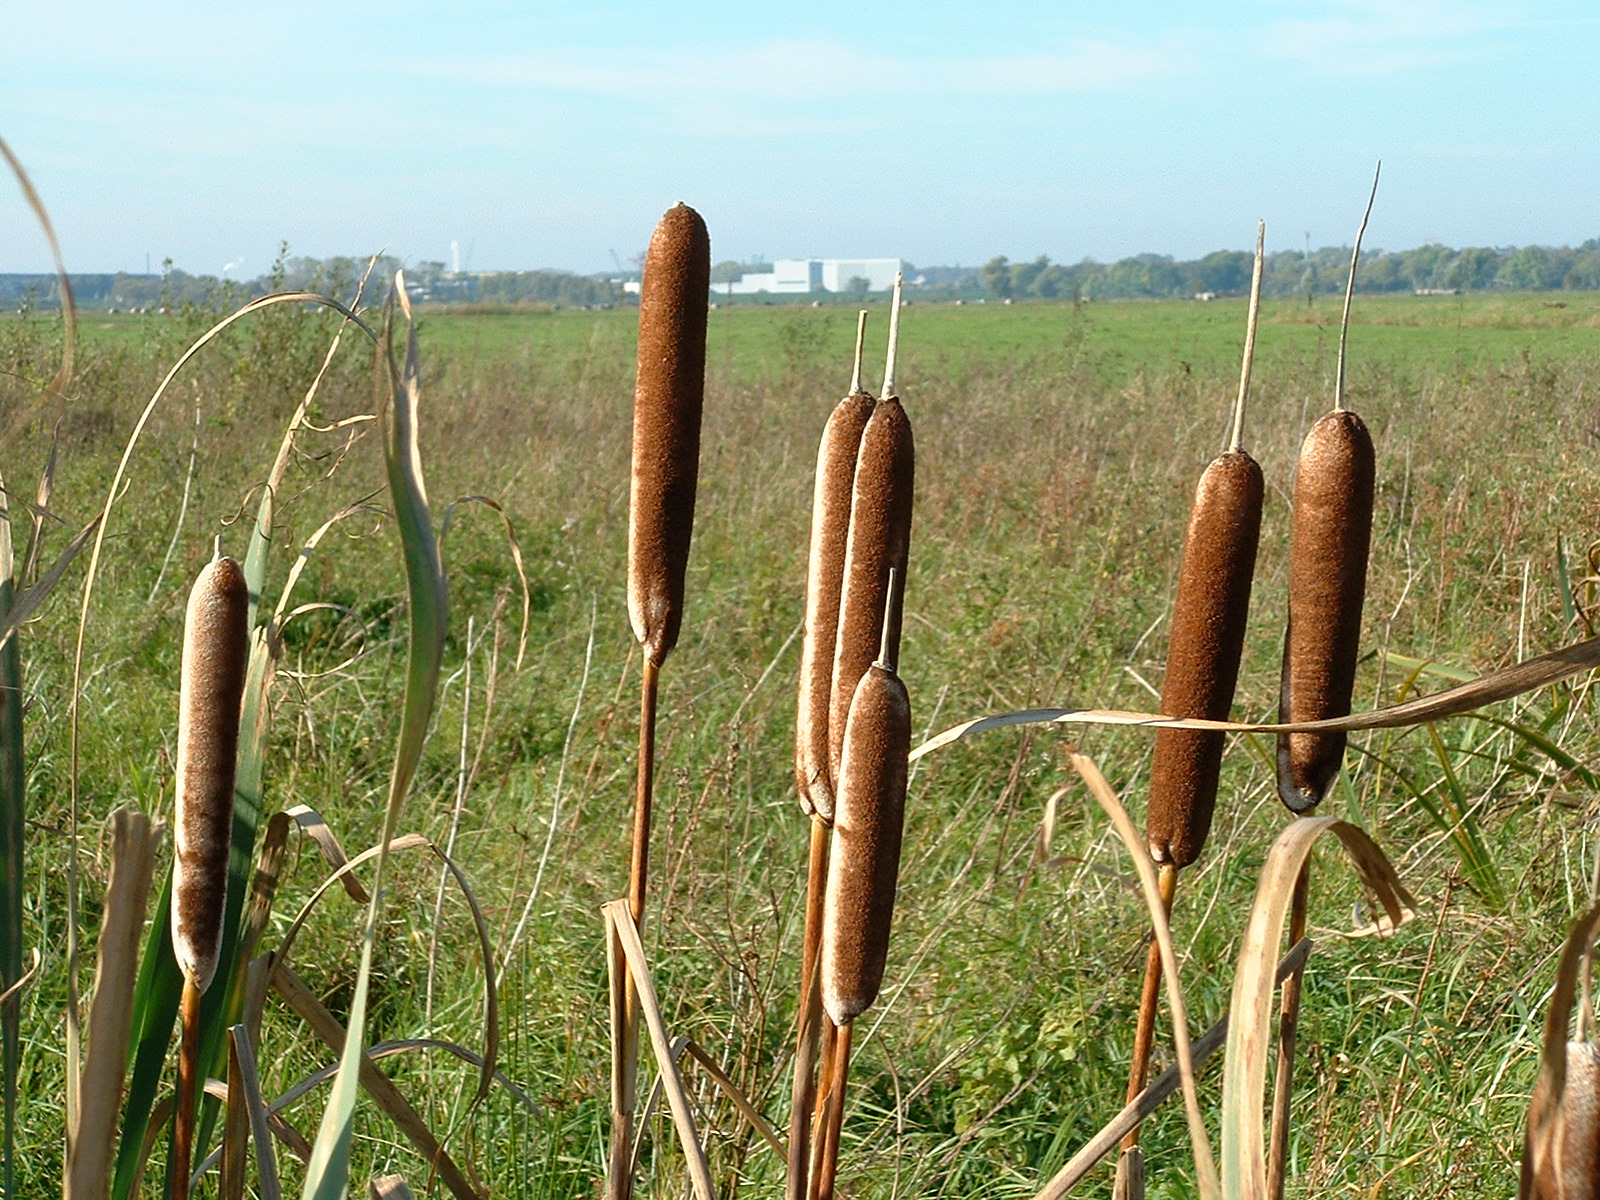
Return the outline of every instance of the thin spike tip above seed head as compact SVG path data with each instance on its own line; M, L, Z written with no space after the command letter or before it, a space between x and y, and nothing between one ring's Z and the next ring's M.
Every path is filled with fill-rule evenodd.
M1319 419L1305 438L1299 457L1290 530L1289 611L1281 678L1280 721L1311 721L1348 715L1353 692L1370 544L1376 458L1370 434L1358 415L1337 409ZM1278 789L1283 803L1296 814L1310 811L1323 799L1342 765L1347 734L1292 733L1279 735L1277 745Z
M710 239L702 218L681 202L664 215L651 238L641 283L638 364L634 412L628 558L628 605L633 630L651 661L659 667L676 643L683 614L684 584L694 516L705 368L710 266Z
M872 1005L880 988L886 963L901 850L911 731L909 698L900 677L880 663L874 663L862 677L853 697L845 737L824 910L820 970L823 1006L835 1024L845 1025Z
M1198 483L1183 550L1161 706L1163 715L1221 720L1229 717L1242 655L1262 514L1264 488L1261 467L1243 450L1222 454L1207 467ZM1161 729L1157 733L1150 774L1147 837L1152 857L1159 863L1185 868L1199 856L1211 828L1225 738L1221 733Z
M852 392L838 403L827 421L819 447L815 482L796 726L796 783L803 810L831 823L835 796L833 765L828 743L834 664L855 475L862 435L875 405L872 396L860 388L860 348L866 313L862 313L858 328L857 349Z
M172 912L174 954L186 979L202 992L209 985L218 965L223 930L240 716L249 651L248 590L239 562L220 556L202 570L191 592L187 608L182 655L176 765L175 842Z

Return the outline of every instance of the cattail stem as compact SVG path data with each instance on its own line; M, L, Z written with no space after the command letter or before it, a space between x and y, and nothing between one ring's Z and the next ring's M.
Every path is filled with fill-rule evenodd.
M1354 285L1362 240L1374 202L1381 172L1381 159L1376 168L1370 194L1354 244L1343 308L1337 366L1334 410L1345 411L1346 350Z
M1132 1062L1126 1098L1130 1102L1141 1094L1147 1082L1149 1060L1153 1043L1161 980L1160 946L1152 939L1136 1022ZM1178 869L1173 863L1163 863L1158 868L1158 883L1164 910L1170 915L1177 885ZM1139 1145L1140 1127L1136 1126L1123 1138L1122 1149L1127 1151Z
M853 1027L853 1021L838 1027L834 1048L834 1068L830 1075L822 1127L817 1134L821 1150L814 1189L815 1200L832 1200L835 1188Z
M194 1137L197 1112L200 1035L200 1015L202 992L193 979L186 979L181 1002L181 1039L174 1124L172 1160L169 1170L171 1200L185 1200L189 1192L194 1152Z
M902 290L902 274L897 272L892 291L889 330L882 394L885 398L895 395L895 375L897 359Z
M813 1108L816 1096L816 1072L823 1012L817 967L820 951L831 830L820 817L812 817L800 997L792 1096L786 1200L803 1200L806 1194L812 1141Z
M865 332L869 311L864 309L858 311L858 324L855 343L852 378L848 394L853 395L862 391L862 368Z
M1293 1086L1293 1071L1303 971L1303 965L1285 978L1282 986L1277 1066L1274 1089L1267 1175L1269 1200L1282 1200L1286 1175ZM1304 935L1307 917L1310 864L1308 859L1297 876L1291 902L1289 945L1295 945Z
M627 1200L631 1193L631 1158L637 1090L640 1015L635 984L631 972L623 972L620 1010L614 1014L613 1074L614 1080L613 1129L610 1158L608 1194L615 1200ZM660 666L648 652L644 658L641 689L640 727L628 899L629 913L642 932L648 878L649 840L652 816L656 721Z
M1239 389L1233 416L1229 450L1236 453L1243 450L1243 433L1245 413L1249 395L1259 311L1261 287L1264 267L1264 241L1265 221L1258 222L1258 230L1247 321L1246 339L1243 355Z

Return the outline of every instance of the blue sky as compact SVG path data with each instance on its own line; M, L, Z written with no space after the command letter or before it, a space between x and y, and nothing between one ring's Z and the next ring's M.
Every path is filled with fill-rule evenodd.
M453 239L473 269L559 267L596 272L641 250L660 211L682 198L707 216L715 258L898 255L919 264L976 263L991 256L1110 259L1147 250L1183 257L1252 244L1256 218L1268 219L1269 248L1348 243L1378 157L1385 169L1368 245L1576 243L1600 234L1600 9L1589 0L1534 3L1339 0L1092 4L855 3L526 3L304 0L237 5L171 0L159 5L7 0L0 91L0 133L27 165L56 222L71 270L139 270L170 255L186 271L252 276L266 270L280 240L311 256L389 250L409 260L449 258ZM13 185L0 182L0 271L45 270L49 260Z

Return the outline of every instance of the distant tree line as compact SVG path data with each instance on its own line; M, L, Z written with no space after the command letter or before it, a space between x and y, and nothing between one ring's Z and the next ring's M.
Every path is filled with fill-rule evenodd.
M1356 289L1366 292L1510 290L1600 290L1600 237L1576 247L1529 246L1518 248L1471 247L1458 250L1433 243L1398 253L1375 250L1363 252ZM1030 262L1013 262L1002 255L990 260L979 271L983 287L995 298L1124 298L1240 294L1248 291L1254 256L1244 251L1217 251L1195 260L1179 261L1170 256L1143 254L1104 264L1088 259L1072 265L1053 263L1043 254ZM1308 253L1291 249L1267 255L1263 272L1263 291L1270 296L1312 295L1343 291L1351 251L1349 247L1327 247Z

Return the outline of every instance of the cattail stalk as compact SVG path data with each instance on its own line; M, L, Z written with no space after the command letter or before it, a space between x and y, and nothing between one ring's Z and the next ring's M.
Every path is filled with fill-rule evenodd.
M1258 229L1244 352L1228 450L1208 464L1197 486L1182 554L1161 707L1165 715L1225 720L1231 710L1242 653L1262 515L1264 488L1260 467L1243 448L1243 429L1251 379L1264 259L1264 221ZM1151 855L1158 864L1163 903L1170 914L1179 871L1197 859L1207 839L1215 807L1225 737L1219 733L1159 730L1152 759L1146 833ZM1161 971L1158 947L1151 945L1135 1028L1134 1048L1127 1093L1130 1101L1144 1089L1153 1039ZM1137 1126L1124 1137L1116 1193L1120 1198L1142 1196L1138 1146L1140 1130Z
M815 1095L815 1073L822 1008L815 970L819 950L831 823L834 815L834 787L828 740L833 663L853 487L861 437L874 403L861 384L861 367L867 311L859 313L850 393L837 405L827 422L819 449L815 486L796 730L796 783L802 807L811 817L811 824L799 1012L793 1081L786 1200L804 1200L809 1165L811 1113Z
M900 858L911 733L910 705L906 690L896 671L899 598L898 576L890 578L880 654L857 685L847 724L829 866L819 970L823 1006L839 1032L825 1071L827 1104L818 1138L820 1155L813 1191L818 1200L830 1200L835 1177L853 1021L877 999L886 963Z
M182 1029L171 1180L173 1198L186 1197L192 1164L199 1063L201 998L217 971L223 933L240 715L248 658L248 591L240 564L220 555L203 569L192 590L187 608L182 656L176 765L175 848L171 919L174 953L185 981L181 1007Z
M1334 408L1315 423L1300 449L1290 530L1289 607L1280 690L1280 720L1288 722L1345 716L1350 714L1364 600L1375 487L1375 453L1367 427L1345 403L1346 353L1354 286L1362 239L1369 220L1381 172L1380 161L1353 247L1342 316ZM1342 767L1346 734L1281 734L1276 745L1279 799L1296 815L1310 813L1322 801ZM1283 984L1267 1178L1268 1197L1281 1200L1285 1185L1295 1049L1302 976L1297 970ZM1290 942L1304 934L1309 888L1309 860L1296 881L1290 913Z
M628 901L631 916L642 932L646 897L654 772L655 728L660 667L678 640L684 605L684 583L693 524L704 384L710 265L709 235L699 214L681 202L666 213L656 227L647 253L641 289L638 364L634 411L628 559L628 607L633 630L643 649L640 736L631 847ZM613 1131L608 1178L612 1200L627 1200L631 1192L630 1160L637 1075L639 1014L632 977L628 974L613 1014Z

